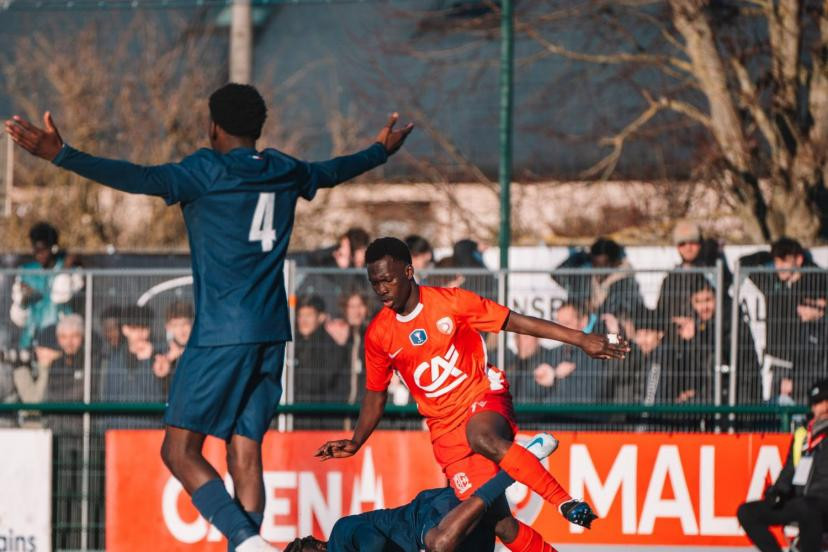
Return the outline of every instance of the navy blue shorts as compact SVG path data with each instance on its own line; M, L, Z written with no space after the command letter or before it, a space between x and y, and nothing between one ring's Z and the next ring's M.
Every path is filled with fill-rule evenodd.
M218 437L226 441L236 434L261 442L275 415L282 393L281 379L284 361L285 342L275 342L209 347L187 347L178 362L175 370L164 416L164 424Z

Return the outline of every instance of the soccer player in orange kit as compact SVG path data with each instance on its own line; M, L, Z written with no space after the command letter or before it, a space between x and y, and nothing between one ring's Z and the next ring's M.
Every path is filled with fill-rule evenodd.
M481 332L508 331L561 341L580 347L591 356L600 359L622 359L630 349L623 339L611 344L607 336L587 334L544 320L520 314L466 290L421 286L416 283L409 250L403 242L394 238L380 238L369 245L366 256L369 281L385 307L373 318L365 337L366 393L352 439L326 442L315 454L322 459L349 457L356 453L374 430L382 416L392 372L396 370L407 385L429 427L435 457L458 497L463 501L501 469L557 507L563 516L572 523L588 527L596 517L587 503L572 498L534 456L513 441L517 430L508 382L503 372L489 363ZM495 532L511 551L540 552L549 547L535 530L512 518L505 497L501 498Z

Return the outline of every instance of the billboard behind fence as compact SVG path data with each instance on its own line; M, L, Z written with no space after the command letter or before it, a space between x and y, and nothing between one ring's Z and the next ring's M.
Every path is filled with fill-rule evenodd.
M0 482L3 499L0 499L0 551L51 551L52 471L52 431L39 429L1 429L0 434L0 450L5 451L0 457Z
M748 544L734 516L739 503L760 497L766 485L778 475L791 437L781 434L704 435L571 432L558 434L562 445L548 460L548 468L573 494L589 501L601 518L590 532L564 522L555 509L517 483L507 493L517 517L537 528L550 543L578 544L700 545L741 546ZM352 459L320 462L311 456L318 446L329 439L349 437L341 432L268 433L263 446L267 503L262 535L272 542L282 544L310 533L326 539L339 516L407 503L421 490L446 485L432 456L428 434L420 432L380 431L373 435L361 452ZM225 550L221 535L198 516L180 485L164 468L158 454L163 436L160 431L117 430L107 434L107 549L127 551L152 548L168 550ZM205 446L206 456L225 475L222 442L210 438Z

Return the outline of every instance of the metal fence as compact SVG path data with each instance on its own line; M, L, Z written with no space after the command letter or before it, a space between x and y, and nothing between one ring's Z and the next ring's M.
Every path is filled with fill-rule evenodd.
M801 418L807 386L816 378L828 376L826 299L828 270L802 268L791 275L764 268L736 268L730 289L723 265L679 271L615 269L495 272L459 269L424 271L416 277L426 285L461 286L524 313L587 331L626 335L633 350L624 362L598 362L576 348L530 337L501 334L484 336L490 359L506 370L523 428L700 431L778 430ZM54 545L56 549L99 549L104 547L104 436L106 429L161 427L160 418L169 383L193 322L192 280L187 270L87 270L74 272L0 271L0 308L4 314L0 329L0 424L7 426L47 426L54 433ZM290 263L285 273L295 337L287 349L283 412L275 423L276 429L349 429L356 419L364 383L364 331L379 306L362 271L298 267ZM390 388L386 427L419 429L423 427L405 385L395 377Z

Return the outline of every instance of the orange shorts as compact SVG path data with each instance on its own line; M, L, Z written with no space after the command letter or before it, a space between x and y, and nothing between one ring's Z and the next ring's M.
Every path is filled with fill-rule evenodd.
M518 429L515 418L511 395L508 390L485 393L469 406L465 419L458 427L432 441L435 458L442 468L451 486L460 500L464 500L471 496L474 491L494 476L500 469L496 463L470 449L466 435L466 426L472 415L484 411L493 411L504 417L510 424L513 434L517 434Z

